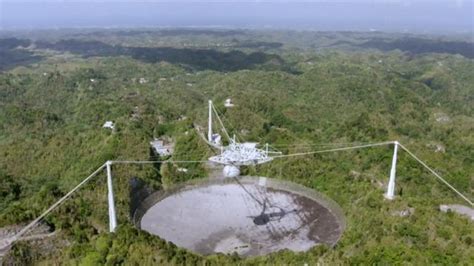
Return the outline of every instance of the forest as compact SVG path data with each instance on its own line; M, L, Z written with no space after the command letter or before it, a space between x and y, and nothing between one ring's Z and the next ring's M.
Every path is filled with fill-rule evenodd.
M30 222L107 160L160 160L151 150L149 142L154 138L166 136L175 140L174 160L206 160L213 152L197 134L196 125L206 126L207 100L212 99L231 131L246 140L270 144L284 153L302 152L333 147L334 143L364 143L398 140L425 161L470 199L474 198L474 80L473 43L462 36L452 38L375 32L315 32L191 29L72 30L0 32L0 228L20 228ZM185 173L176 171L176 165L113 165L119 228L115 234L108 233L107 192L105 173L99 175L43 220L42 224L54 236L38 240L17 242L2 260L7 265L225 265L408 264L474 265L474 227L470 219L455 213L439 211L439 204L465 204L462 199L435 178L407 154L400 151L397 172L396 199L388 202L384 197L394 147L388 146L281 160L275 159L272 163L243 169L243 174L264 176L292 181L327 195L341 206L346 217L347 227L336 247L317 246L306 252L296 253L286 250L260 257L241 258L235 254L198 255L136 228L131 218L137 197L135 191L157 191L196 178L204 178L208 174L204 165L185 165L190 170ZM232 98L236 108L227 109L222 105L226 98ZM115 123L114 131L101 127L109 120ZM410 209L409 216L399 214Z

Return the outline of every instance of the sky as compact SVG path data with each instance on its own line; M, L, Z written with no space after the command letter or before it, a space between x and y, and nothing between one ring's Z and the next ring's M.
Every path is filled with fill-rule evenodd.
M83 27L224 27L251 28L281 28L323 30L356 30L365 31L370 30L431 33L474 33L474 0L322 0L297 0L293 1L273 0L248 1L236 0L142 0L138 1L126 0L0 0L0 29L70 28Z

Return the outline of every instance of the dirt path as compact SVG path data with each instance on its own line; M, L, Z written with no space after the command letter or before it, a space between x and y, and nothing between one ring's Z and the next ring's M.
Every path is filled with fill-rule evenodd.
M3 257L7 254L11 247L11 243L14 239L15 236L23 227L17 225L11 226L0 228L0 265L2 265ZM28 235L22 237L18 240L28 241L35 240L39 240L50 237L54 236L58 231L50 232L50 228L46 225L39 225L31 230Z
M457 204L452 204L454 205L440 205L440 211L445 212L452 211L457 213L468 217L473 221L474 221L474 209L471 208L466 206Z

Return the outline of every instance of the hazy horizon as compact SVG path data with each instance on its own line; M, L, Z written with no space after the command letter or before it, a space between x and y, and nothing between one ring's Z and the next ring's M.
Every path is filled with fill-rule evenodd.
M293 2L279 1L172 1L143 1L139 2L106 0L98 1L87 0L65 1L46 1L38 0L22 1L0 0L0 30L25 29L69 28L112 27L223 27L304 29L321 30L354 30L359 31L372 30L406 32L445 33L473 33L474 24L473 19L473 0L465 1L429 1L425 0L399 1L378 1L358 0L336 1L297 1Z

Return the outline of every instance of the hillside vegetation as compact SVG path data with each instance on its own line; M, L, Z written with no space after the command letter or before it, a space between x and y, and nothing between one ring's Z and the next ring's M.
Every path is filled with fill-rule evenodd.
M19 34L0 41L0 48L15 58L11 65L2 59L0 81L0 226L25 225L107 160L140 160L159 159L150 150L149 143L154 137L169 136L176 141L174 160L204 160L213 153L196 133L195 125L206 125L207 101L212 98L230 131L245 140L267 143L285 153L325 149L332 143L374 142L398 140L433 167L471 200L474 195L474 61L450 50L435 50L452 54L408 52L386 45L379 50L367 50L361 43L372 40L370 49L381 43L377 36L349 33L312 33L313 40L301 33L283 32L268 32L259 37L259 32L243 31L116 31L73 33L41 33ZM393 146L388 146L287 159L276 159L269 164L243 169L244 173L290 180L326 194L341 206L347 218L347 228L338 244L333 248L320 246L303 253L283 251L263 257L242 259L234 255L199 256L133 227L130 218L130 180L134 176L155 190L207 174L203 165L176 165L189 168L187 173L178 173L173 165L117 165L113 167L119 227L115 234L109 234L105 174L99 175L43 221L57 232L56 237L39 242L18 242L4 261L17 264L148 265L178 264L217 265L230 264L255 265L266 264L297 265L322 263L333 264L474 264L474 227L470 220L457 214L438 212L439 204L465 203L405 153L399 152L395 201L386 201L383 197L390 168ZM101 127L107 119L116 122L115 132ZM221 103L229 96L237 106L226 110ZM415 211L404 218L398 213L411 208ZM386 35L393 43L406 37ZM463 41L462 49L472 44Z

